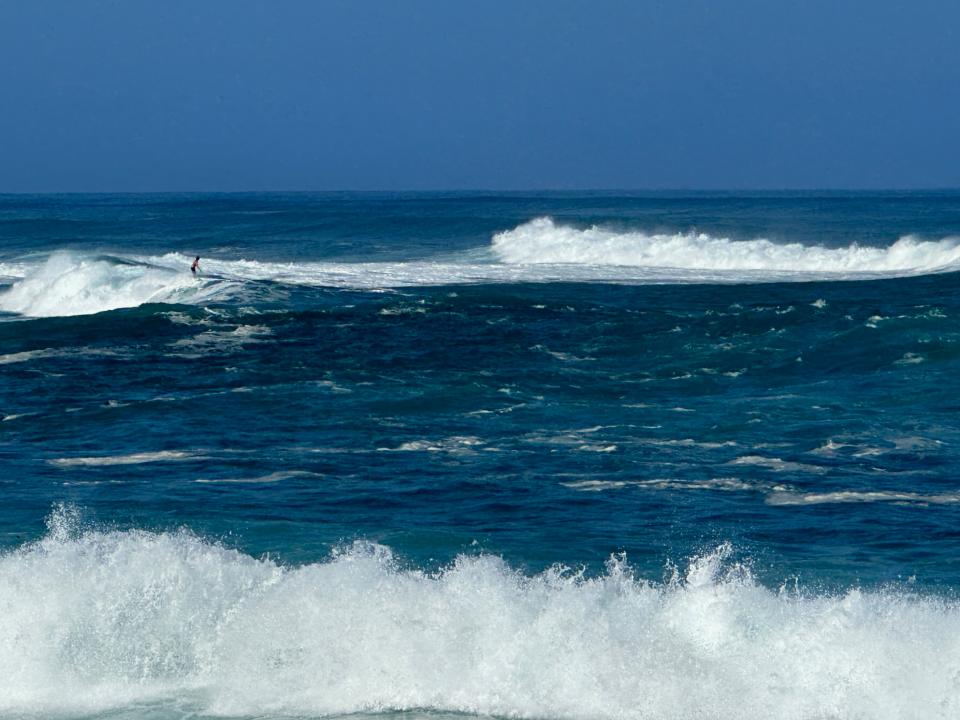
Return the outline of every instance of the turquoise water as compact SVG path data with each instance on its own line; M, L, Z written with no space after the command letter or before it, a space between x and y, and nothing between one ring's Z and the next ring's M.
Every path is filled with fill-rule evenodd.
M470 714L540 718L948 718L960 714L958 425L960 194L553 194L0 196L0 550L0 714L12 717L338 716L355 713ZM202 256L198 278L188 272L193 255Z

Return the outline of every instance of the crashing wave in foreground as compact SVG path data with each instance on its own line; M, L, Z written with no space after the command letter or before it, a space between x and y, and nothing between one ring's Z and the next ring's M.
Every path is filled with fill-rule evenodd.
M80 531L70 509L61 508L51 517L48 536L0 557L0 714L81 714L151 704L177 717L198 713L235 716L271 714L310 716L420 709L531 718L955 718L960 712L960 608L954 602L891 591L819 596L761 587L744 567L730 562L728 546L691 560L685 571L662 583L636 579L624 558L611 558L604 576L591 579L561 568L526 577L494 556L462 557L437 574L399 568L386 547L359 543L321 563L286 568L203 540L186 531L173 533Z
M159 256L104 257L68 251L53 252L43 263L7 263L0 265L0 277L6 277L11 287L0 292L0 311L35 317L88 314L154 302L196 304L225 299L245 283L270 282L285 285L361 289L491 283L596 282L638 284L741 283L882 279L950 271L960 267L960 241L953 237L931 242L908 236L885 248L855 245L839 248L773 243L764 239L734 241L703 234L648 234L599 228L580 229L555 224L550 218L540 218L494 236L491 246L442 261L418 260L391 262L306 262L288 263L204 258L201 278L193 278L187 271L191 258L175 253Z

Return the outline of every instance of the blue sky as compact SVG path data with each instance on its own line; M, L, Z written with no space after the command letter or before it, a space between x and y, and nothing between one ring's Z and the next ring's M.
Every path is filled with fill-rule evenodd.
M338 190L669 188L960 188L960 2L719 0L609 1L306 0L0 1L0 191Z

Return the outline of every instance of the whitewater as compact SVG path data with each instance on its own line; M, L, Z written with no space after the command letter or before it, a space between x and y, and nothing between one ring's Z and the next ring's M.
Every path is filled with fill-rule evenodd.
M777 244L765 239L735 241L702 233L653 234L616 231L597 226L582 229L558 224L544 216L494 235L489 247L469 249L458 256L390 262L273 262L262 260L203 258L200 283L182 270L191 264L191 257L174 252L159 256L111 255L56 251L40 262L0 263L0 279L7 278L11 286L0 292L0 311L36 317L88 314L149 303L200 304L235 295L240 284L257 282L352 289L373 289L493 283L592 282L647 284L759 283L893 278L954 271L960 268L960 239L951 237L931 241L905 235L886 248L855 244L835 248L797 243Z
M365 542L337 550L328 561L293 567L256 559L184 531L165 533L83 530L73 508L61 507L50 517L47 537L0 556L0 671L6 679L0 693L0 711L11 714L99 712L145 702L179 716L343 715L416 709L528 718L805 718L810 717L951 718L960 710L955 678L960 659L960 607L955 603L894 590L820 595L789 585L771 591L756 583L747 566L730 561L729 545L692 559L682 571L673 566L664 582L637 578L625 557L610 557L604 573L593 578L561 565L527 577L495 556L462 556L436 573L404 568L387 547Z

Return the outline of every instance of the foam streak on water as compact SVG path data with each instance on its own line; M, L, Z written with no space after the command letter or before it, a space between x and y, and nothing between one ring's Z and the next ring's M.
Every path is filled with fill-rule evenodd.
M267 714L325 715L418 708L522 717L585 718L951 718L960 710L960 608L954 603L891 592L860 592L821 596L768 589L756 583L744 566L730 562L728 545L690 561L686 571L662 583L635 579L625 558L611 557L604 575L590 579L560 567L526 577L493 556L462 556L436 575L398 568L388 548L363 542L336 553L326 562L290 568L250 557L183 532L81 532L70 508L60 508L52 517L48 536L0 557L0 713L91 713L136 703L188 702L190 712L243 716Z

